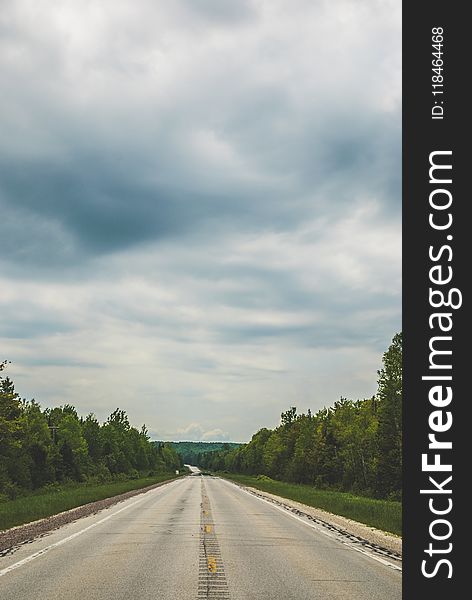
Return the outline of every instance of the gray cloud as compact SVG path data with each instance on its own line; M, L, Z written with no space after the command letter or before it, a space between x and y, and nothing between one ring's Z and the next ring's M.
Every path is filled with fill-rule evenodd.
M118 402L157 432L177 432L191 423L205 423L197 433L244 439L295 400L319 406L341 395L371 395L381 355L400 322L400 12L396 2L342 0L334 4L304 0L140 2L71 2L59 10L53 2L5 1L0 19L0 68L4 91L0 103L1 310L6 317L0 335L19 386L45 403L71 402L104 414ZM116 377L125 369L136 388L115 390ZM94 389L94 398L83 399L86 385ZM246 418L250 406L255 418Z

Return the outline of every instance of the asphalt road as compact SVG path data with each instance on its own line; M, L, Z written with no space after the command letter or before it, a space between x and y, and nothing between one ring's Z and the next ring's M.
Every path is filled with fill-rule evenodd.
M401 574L398 563L362 553L315 525L256 497L221 479L203 476L189 476L129 499L101 512L79 520L19 548L15 552L0 559L0 599L5 600L31 600L39 598L50 600L148 600L194 600L198 599L231 600L265 599L274 600L395 600L401 598Z

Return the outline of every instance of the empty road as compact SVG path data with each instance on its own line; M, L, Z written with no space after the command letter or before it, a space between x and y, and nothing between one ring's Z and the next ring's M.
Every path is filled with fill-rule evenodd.
M121 502L101 512L79 520L20 547L11 554L0 558L0 599L5 600L84 600L197 600L206 598L218 600L341 600L401 600L401 574L395 561L361 553L326 530L248 493L228 481L206 476L189 476Z

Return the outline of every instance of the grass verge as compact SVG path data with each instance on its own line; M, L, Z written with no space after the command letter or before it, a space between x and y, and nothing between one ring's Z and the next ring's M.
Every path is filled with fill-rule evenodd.
M261 490L342 516L376 528L388 532L401 536L402 532L402 513L401 502L381 500L353 495L349 493L321 490L308 485L287 483L260 477L222 473L218 473L218 475L241 484Z
M164 473L152 477L98 484L68 484L53 490L43 491L38 491L30 495L0 503L0 531L53 515L91 502L108 498L133 490L140 489L164 481L173 479L181 475Z

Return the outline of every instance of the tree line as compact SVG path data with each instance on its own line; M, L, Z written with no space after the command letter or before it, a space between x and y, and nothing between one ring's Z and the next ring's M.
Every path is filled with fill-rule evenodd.
M354 401L342 398L329 408L323 408L313 415L310 410L299 415L294 406L282 413L280 425L274 429L263 428L254 434L250 442L238 448L201 454L199 458L199 466L206 469L254 475L264 475L284 481L308 484L323 488L349 491L382 498L401 499L402 487L402 333L397 333L383 356L383 366L378 372L378 392L371 398Z
M196 465L199 463L201 453L213 452L221 450L227 451L240 446L241 444L233 442L205 442L183 441L169 443L181 457L185 464Z
M149 475L181 468L182 460L169 444L151 442L145 425L139 430L131 426L126 412L118 408L101 424L92 412L84 418L79 416L75 408L68 404L59 407L42 409L36 401L22 399L16 391L12 379L0 375L0 498L13 498L46 485L55 483L92 481L101 482ZM6 361L0 364L0 372L4 370Z

